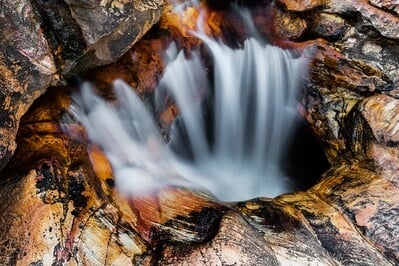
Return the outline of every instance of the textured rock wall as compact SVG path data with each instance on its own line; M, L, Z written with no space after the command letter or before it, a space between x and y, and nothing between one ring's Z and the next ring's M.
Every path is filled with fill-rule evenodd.
M15 138L17 133L20 117L24 114L35 99L45 92L50 85L65 84L65 79L79 72L93 67L110 63L115 61L130 48L159 18L162 1L39 1L0 1L0 12L0 106L0 170L4 167L16 148Z

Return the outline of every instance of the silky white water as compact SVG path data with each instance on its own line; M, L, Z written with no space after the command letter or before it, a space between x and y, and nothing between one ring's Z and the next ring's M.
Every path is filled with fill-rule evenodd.
M114 88L117 96L118 104L109 104L94 94L89 84L84 84L80 94L75 94L72 113L85 128L91 141L101 146L113 167L116 185L121 192L136 195L152 193L165 186L179 186L209 191L219 199L225 201L239 201L261 196L273 197L294 189L280 167L280 160L294 122L295 112L295 95L306 66L305 58L293 56L291 52L269 45L250 37L237 49L233 49L204 35L195 34L205 42L212 59L212 76L204 65L196 51L186 56L173 45L167 50L167 66L156 92L156 101L160 110L164 104L162 95L170 94L179 108L181 114L171 128L169 142L165 143L153 118L133 89L120 80L114 81ZM182 154L190 154L189 159Z

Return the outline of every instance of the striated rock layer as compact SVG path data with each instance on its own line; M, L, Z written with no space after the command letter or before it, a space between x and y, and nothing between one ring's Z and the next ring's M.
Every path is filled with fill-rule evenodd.
M312 188L272 199L260 198L238 203L222 204L208 195L179 188L164 189L154 196L137 198L125 197L115 190L111 167L99 149L88 142L84 129L70 118L68 111L71 87L53 87L33 105L21 120L17 139L18 147L13 158L2 172L2 183L0 191L0 264L39 265L221 265L229 264L246 265L394 265L399 264L399 202L398 179L399 111L398 27L397 5L392 1L280 1L270 4L267 0L249 4L256 23L272 44L308 53L311 58L309 80L298 96L298 112L307 122L321 143L331 166ZM159 23L115 64L84 73L82 77L95 83L101 94L113 99L109 84L116 78L124 78L146 99L151 93L163 68L162 53L171 41L175 40L180 49L194 49L202 44L188 34L200 12L197 7L188 7L180 17L174 14L170 5L166 5ZM246 33L236 16L222 4L208 1L205 31L227 41L231 36L242 41ZM179 111L172 104L158 118L166 130ZM35 96L25 90L21 97L37 97L53 80L53 72L49 71L40 81L40 92ZM87 43L94 45L104 29L99 27L99 32L87 32ZM94 57L105 63L115 52L113 48ZM83 3L72 7L70 15L80 14ZM41 77L25 71L23 80L27 81ZM105 2L113 8L120 8L120 1ZM84 35L87 21L77 22ZM3 78L2 84L12 84L13 79ZM0 71L13 76L15 69ZM37 2L39 9L51 4ZM19 108L21 117L28 105ZM17 49L14 42L10 49Z

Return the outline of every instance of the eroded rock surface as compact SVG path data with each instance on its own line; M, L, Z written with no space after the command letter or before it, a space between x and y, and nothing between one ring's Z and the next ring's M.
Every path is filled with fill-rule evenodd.
M269 1L260 1L258 6L251 6L256 23L273 44L307 53L309 57L309 78L304 90L298 94L298 110L322 144L331 167L312 188L272 199L262 198L231 204L221 204L209 195L182 189L167 189L154 196L139 198L124 197L115 191L111 166L98 148L88 143L83 128L70 119L67 109L70 103L68 88L54 87L34 104L22 121L18 136L18 148L13 159L2 173L3 178L0 193L0 214L1 264L91 264L180 265L198 263L205 265L241 264L248 265L278 265L292 263L314 265L395 265L399 263L398 137L399 125L398 111L399 65L397 5L392 1L280 1L275 5L267 5ZM182 16L174 16L170 6L166 6L160 22L117 63L83 75L85 79L94 80L101 94L113 99L109 84L116 78L123 78L146 99L151 93L163 68L162 53L173 39L181 49L196 49L201 43L188 34L200 12L197 7L188 6ZM239 41L245 37L245 30L230 30L239 24L232 14L215 3L216 9L209 9L203 14L207 19L206 32L227 40L226 34L233 34ZM161 124L167 128L179 112L171 104L160 117ZM91 33L87 43L101 41L101 31ZM120 9L119 2L102 1L107 7ZM53 70L48 70L45 77L52 82ZM6 69L2 73L15 74Z
M20 118L27 110L34 100L42 94L49 86L65 83L65 79L79 72L93 67L110 63L115 61L130 48L159 18L162 1L43 1L1 1L0 6L0 49L0 132L2 137L0 141L0 170L7 163L16 147L15 139Z

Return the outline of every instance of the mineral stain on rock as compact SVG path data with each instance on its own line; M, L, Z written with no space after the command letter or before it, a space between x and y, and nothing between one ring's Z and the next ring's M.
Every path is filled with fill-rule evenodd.
M79 214L80 210L84 209L87 205L88 197L83 195L86 185L83 181L82 177L79 176L69 175L67 180L63 179L59 173L55 170L51 164L43 163L40 168L38 172L38 178L36 183L36 187L40 196L45 203L52 204L58 202L64 203L66 208L69 201L72 201L74 209L71 213L75 216Z

